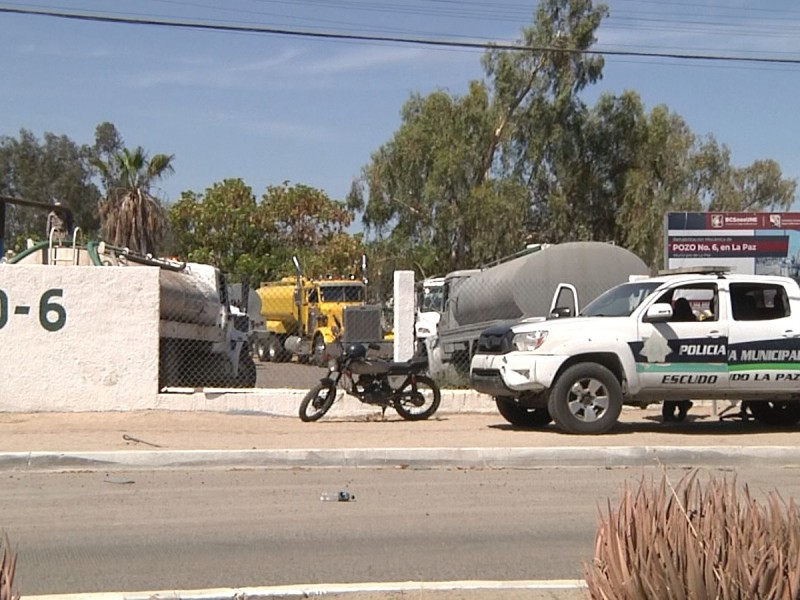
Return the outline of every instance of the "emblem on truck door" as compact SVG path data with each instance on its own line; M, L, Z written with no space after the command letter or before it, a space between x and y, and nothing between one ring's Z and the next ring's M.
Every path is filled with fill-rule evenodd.
M647 338L644 338L644 344L640 353L640 355L646 358L648 362L665 362L666 357L672 352L666 339L657 333Z

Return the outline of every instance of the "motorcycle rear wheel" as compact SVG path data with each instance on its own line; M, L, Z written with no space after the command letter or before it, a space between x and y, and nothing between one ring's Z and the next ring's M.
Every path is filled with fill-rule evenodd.
M403 419L412 421L429 419L438 409L441 401L441 395L439 387L431 378L421 375L417 375L409 379L408 383L402 389L398 391L394 403L394 408Z
M316 421L326 414L333 404L336 397L336 386L319 383L307 393L300 405L299 412L300 419L305 422L311 422Z

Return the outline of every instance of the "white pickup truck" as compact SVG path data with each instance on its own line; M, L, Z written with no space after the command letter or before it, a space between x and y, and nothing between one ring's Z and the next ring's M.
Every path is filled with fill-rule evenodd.
M728 274L724 268L708 268L641 279L615 286L594 300L577 317L526 321L489 328L482 333L470 368L470 387L494 397L500 414L513 425L540 428L554 421L565 433L603 434L615 426L623 405L643 406L664 400L721 399L746 401L754 419L768 425L791 426L800 421L800 286L789 277Z

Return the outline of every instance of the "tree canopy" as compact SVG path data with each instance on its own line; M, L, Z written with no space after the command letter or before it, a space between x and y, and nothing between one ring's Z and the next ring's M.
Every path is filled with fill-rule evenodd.
M661 265L664 214L673 210L738 210L787 209L795 198L796 181L783 179L778 163L766 159L738 169L731 164L730 151L711 137L696 136L680 116L659 105L647 113L636 91L601 96L592 108L584 103L582 93L602 77L603 57L589 52L608 8L587 0L543 0L535 11L533 24L523 29L519 42L528 50L489 49L484 56L485 80L471 82L467 93L459 96L440 90L424 96L413 93L401 111L402 123L391 139L374 152L348 196L349 206L360 211L373 257L388 264L415 268L420 276L477 266L523 249L525 243L583 240L611 241L629 248L653 266Z
M93 171L89 162L93 150L87 146L80 146L65 136L46 133L41 141L29 130L21 129L18 138L0 136L0 194L46 203L57 201L71 209L75 225L88 237L96 234L99 224L97 212L100 192L92 180ZM25 238L41 239L46 233L46 214L40 210L10 205L7 209L5 238L8 247L18 251L24 248Z
M330 199L324 191L300 184L292 186L286 181L281 186L269 186L259 202L248 185L238 178L213 184L203 195L186 191L168 212L178 255L183 259L214 264L232 275L232 280L254 286L265 280L275 280L295 273L291 256L298 256L306 275L314 277L352 273L364 250L359 235L352 236L346 230L353 220L353 214L340 202Z

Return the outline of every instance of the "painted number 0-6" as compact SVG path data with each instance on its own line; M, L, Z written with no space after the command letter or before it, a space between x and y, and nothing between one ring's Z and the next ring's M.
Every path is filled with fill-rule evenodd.
M54 332L63 328L66 324L67 316L65 308L54 299L63 297L63 290L54 288L45 291L40 298L38 315L40 325L46 330L50 332ZM0 328L2 328L8 323L10 311L9 308L9 298L5 291L0 290ZM14 314L21 315L28 315L30 306L16 306L14 309Z

